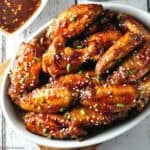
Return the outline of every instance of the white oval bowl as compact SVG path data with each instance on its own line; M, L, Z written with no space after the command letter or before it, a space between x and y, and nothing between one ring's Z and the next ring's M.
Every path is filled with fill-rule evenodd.
M38 144L49 147L66 148L75 148L84 147L101 143L116 137L134 127L149 115L150 115L150 103L144 110L144 111L139 114L135 117L129 120L127 120L123 122L122 123L112 127L101 133L97 133L97 134L83 141L67 140L57 140L51 139L51 140L41 136L33 134L26 130L24 124L7 95L7 88L9 83L8 74L12 65L14 61L14 59L13 59L10 64L4 76L4 77L1 89L1 105L3 113L5 117L10 125L16 132L17 133L28 140L29 140L37 144ZM124 12L131 15L135 17L145 24L146 26L150 28L150 14L147 13L139 9L126 5L119 4L107 2L103 3L100 4L103 4L104 8L109 9L120 12ZM50 23L51 22L49 22L40 29L32 36L31 36L29 40L35 37L41 36L42 32L43 33Z
M0 34L1 34L7 37L10 36L12 36L20 33L24 30L37 18L40 13L45 7L48 2L48 0L41 0L41 4L40 5L38 9L37 7L37 10L32 14L34 15L31 15L29 19L21 26L15 31L11 33L7 32L4 30L0 28Z

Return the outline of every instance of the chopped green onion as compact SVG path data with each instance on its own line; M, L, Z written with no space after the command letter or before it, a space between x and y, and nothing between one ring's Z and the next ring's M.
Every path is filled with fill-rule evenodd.
M40 101L43 103L45 102L45 98L43 97L39 99L41 100Z
M101 76L97 76L96 81L98 83L100 83L102 81L102 77Z
M35 56L33 59L36 61L39 61L39 58Z
M84 47L82 45L78 45L77 48L78 49L82 49Z
M83 74L83 70L79 70L78 74L79 72L79 74Z
M66 113L65 116L66 119L71 120L71 116L72 117L70 113Z
M86 113L84 109L81 109L80 112L81 115L86 115Z
M94 104L93 108L97 108L98 106L98 104Z
M52 139L52 135L48 135L47 137L48 139Z
M70 72L71 70L71 64L67 64L66 68L67 72Z
M38 122L36 123L37 127L40 127L42 125L40 124L42 123Z
M42 133L45 134L46 134L47 130L47 128L43 128Z
M50 88L51 86L51 84L49 83L45 85L47 86L45 87Z
M134 68L132 69L130 69L129 72L130 75L134 75L136 71Z
M19 82L21 84L23 84L25 82L25 78L21 78Z
M126 106L122 103L118 103L117 106L119 108L124 108Z
M26 73L25 76L26 78L30 76L30 73Z
M69 21L72 22L76 21L77 17L75 16L73 16L69 18Z
M18 67L17 70L19 71L21 71L25 68L21 67Z
M37 108L39 112L42 108L40 105L39 105Z
M90 79L90 75L88 73L84 76L88 79Z
M62 113L66 110L63 106L62 109L61 107L59 111Z

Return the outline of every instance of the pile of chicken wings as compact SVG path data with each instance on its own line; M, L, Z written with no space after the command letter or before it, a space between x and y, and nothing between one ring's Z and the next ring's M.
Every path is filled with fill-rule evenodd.
M14 66L10 74L10 84L8 88L8 94L12 102L27 112L24 118L24 122L27 129L32 132L49 138L64 139L80 139L90 134L89 131L92 127L100 127L105 126L128 116L133 109L139 112L144 109L150 98L150 31L141 23L131 16L123 13L119 13L108 10L104 10L101 5L90 4L75 5L66 10L53 20L43 35L27 43L23 43L16 58Z

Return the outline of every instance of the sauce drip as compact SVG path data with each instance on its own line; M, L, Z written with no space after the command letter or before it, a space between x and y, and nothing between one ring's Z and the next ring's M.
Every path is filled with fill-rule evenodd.
M0 28L6 31L7 32L11 33L18 29L21 26L32 16L36 9L40 6L41 2L41 0L0 0Z

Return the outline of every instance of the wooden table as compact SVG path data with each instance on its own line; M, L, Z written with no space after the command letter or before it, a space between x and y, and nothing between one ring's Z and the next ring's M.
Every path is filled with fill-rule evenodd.
M35 31L41 26L48 21L53 17L57 15L58 13L72 4L73 4L77 1L74 0L49 0L49 2L44 11L43 11L32 25L22 33L18 35L11 37L7 38L3 36L0 35L0 60L3 61L10 58L14 55L17 48L21 41L25 40ZM116 138L105 143L101 144L101 150L150 150L150 117L148 117L141 123L136 127L130 131ZM33 144L26 140L20 135L16 135L16 133L12 130L10 126L5 120L2 114L1 109L0 111L0 150L8 150L6 149L15 150L19 149L22 150L36 150L38 149L37 145ZM137 7L146 11L148 10L147 7L147 0L112 0L110 1L128 4ZM84 0L80 0L77 2L81 2Z

